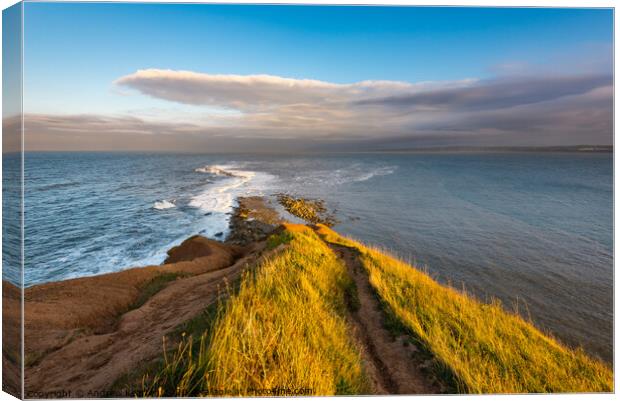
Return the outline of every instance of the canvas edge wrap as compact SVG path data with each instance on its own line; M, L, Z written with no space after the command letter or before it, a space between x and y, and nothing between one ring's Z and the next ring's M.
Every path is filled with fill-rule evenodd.
M24 349L23 336L24 320L23 287L24 202L23 181L24 176L23 131L23 3L20 2L2 11L3 25L3 67L2 71L3 91L3 126L2 145L3 149L2 202L2 264L3 268L2 303L2 390L18 398L24 398Z

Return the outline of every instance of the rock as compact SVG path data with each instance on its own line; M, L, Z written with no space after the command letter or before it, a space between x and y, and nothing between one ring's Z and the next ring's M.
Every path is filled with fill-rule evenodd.
M245 246L254 242L264 240L282 221L279 215L274 209L269 206L264 198L255 196L256 197L244 197L238 198L238 205L234 209L229 225L230 233L226 238L225 242L231 244Z
M222 237L224 233L223 232L219 232L215 234L215 237Z
M214 213L210 212L208 212L203 215L207 216L210 216Z
M219 242L199 236L192 236L179 245L172 248L168 251L168 256L164 263L167 264L185 261L190 261L200 257L209 256L215 251L219 251L226 248Z

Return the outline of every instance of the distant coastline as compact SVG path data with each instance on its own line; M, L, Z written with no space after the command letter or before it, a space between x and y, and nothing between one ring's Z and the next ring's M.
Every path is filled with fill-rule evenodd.
M297 154L301 155L328 154L375 154L406 153L613 153L614 145L587 145L555 146L441 146L396 148L328 151L319 149L293 149L281 151L239 151L235 152L229 151L193 151L143 150L139 151L131 150L122 150L104 149L90 150L86 149L80 150L52 150L30 149L23 152L25 154L57 154L86 153L137 154L173 154L204 155L256 154L263 155L286 155ZM23 153L19 150L3 150L3 155L13 155Z
M370 151L367 153L613 153L613 145L576 145L572 146L508 146L486 147L458 146L433 147L419 148L393 149L379 149Z

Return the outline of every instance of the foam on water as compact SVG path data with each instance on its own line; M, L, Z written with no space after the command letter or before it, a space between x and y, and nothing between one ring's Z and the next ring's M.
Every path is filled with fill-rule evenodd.
M305 185L336 186L340 186L346 184L360 182L364 182L376 177L386 176L392 174L396 171L397 166L388 165L378 166L369 166L356 163L344 167L333 169L324 169L309 171L302 175L295 177L294 180Z
M210 216L209 225L200 233L212 236L220 232L227 233L230 218L238 198L244 196L263 195L269 184L275 177L269 174L255 171L240 170L238 165L230 164L228 165L206 166L196 169L196 172L213 174L222 178L214 182L208 184L202 192L192 197L188 205L201 210Z
M384 167L379 167L371 170L366 173L361 173L356 177L352 178L354 182L361 182L366 181L374 177L379 176L384 176L388 175L393 174L396 169L396 166L382 166Z
M201 167L194 169L195 172L212 174L220 176L234 176L235 174L225 169L227 166L212 165L212 166L208 165L206 166Z
M163 210L173 208L177 206L174 203L174 201L162 200L163 201L158 201L154 203L153 208L159 210Z
M224 166L207 166L194 170L202 173L206 172L220 176L225 178L207 186L206 190L192 198L188 205L204 210L206 212L215 212L226 213L231 212L236 198L251 188L249 184L256 175L256 173L251 171L232 170L233 166L226 166L229 170L224 169Z

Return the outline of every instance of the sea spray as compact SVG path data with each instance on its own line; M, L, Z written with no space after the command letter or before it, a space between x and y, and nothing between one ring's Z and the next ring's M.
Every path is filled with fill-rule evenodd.
M174 201L162 200L163 201L158 201L153 204L153 208L159 210L163 210L172 208L176 207Z
M252 171L241 170L235 165L220 165L206 166L195 169L195 172L210 174L221 177L215 181L208 184L204 190L190 199L188 206L199 209L209 216L209 227L202 233L206 235L223 232L227 234L229 230L229 220L237 201L238 197L257 195L263 195L269 183L275 177L269 174Z

